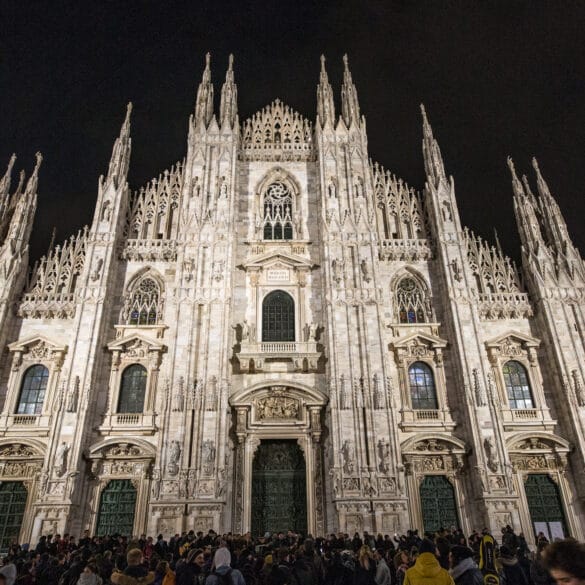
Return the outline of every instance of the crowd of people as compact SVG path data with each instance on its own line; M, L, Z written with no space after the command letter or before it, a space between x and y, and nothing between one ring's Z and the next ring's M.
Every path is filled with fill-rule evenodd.
M133 540L119 535L90 537L88 532L78 539L68 535L43 536L36 546L12 544L3 559L0 571L0 585L444 585L482 585L488 573L499 580L500 585L550 585L554 584L585 585L585 544L569 539L549 543L544 534L539 534L535 553L531 553L524 537L505 526L497 542L486 533L475 532L466 538L459 529L443 530L423 538L414 529L402 535L334 534L321 538L304 537L293 532L269 534L254 539L250 533L240 536L229 534L218 535L214 531L178 534L168 540L143 536ZM485 542L492 542L494 554L492 561Z

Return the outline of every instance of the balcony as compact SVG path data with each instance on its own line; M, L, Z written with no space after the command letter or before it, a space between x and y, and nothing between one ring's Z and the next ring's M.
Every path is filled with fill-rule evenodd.
M111 413L103 415L103 421L101 425L98 429L100 433L104 435L111 434L124 434L129 432L138 434L149 435L153 434L157 429L155 422L155 413Z
M534 428L539 428L552 431L555 427L556 423L550 416L548 408L541 409L537 408L511 409L507 408L502 410L502 415L504 430L509 431L520 430L527 427Z
M322 352L317 350L317 345L316 341L298 342L286 342L242 342L235 354L240 366L240 370L244 373L251 373L263 371L268 372L274 371L279 372L316 372Z
M418 431L426 429L430 429L453 430L456 426L452 419L449 411L445 409L403 409L401 412L402 418L399 426L405 431Z
M7 433L12 433L25 436L32 435L39 435L48 434L49 429L51 422L51 415L47 414L36 415L32 414L10 414L0 416L0 431Z

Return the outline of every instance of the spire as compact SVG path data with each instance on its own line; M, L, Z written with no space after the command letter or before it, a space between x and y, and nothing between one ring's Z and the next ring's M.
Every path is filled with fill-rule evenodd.
M322 126L324 126L328 123L334 124L335 116L333 93L328 77L325 66L325 56L322 54L320 58L321 62L320 79L317 88L317 115Z
M106 185L112 180L116 189L121 185L125 183L129 166L131 148L130 125L130 120L132 109L132 102L128 102L126 116L119 135L114 144L112 155L109 165L108 175L106 181Z
M206 55L206 63L201 82L198 86L195 109L195 125L198 126L202 125L207 126L213 115L213 86L211 82L211 77L210 60L211 56L209 52Z
M507 162L509 168L512 176L512 182L514 194L514 209L519 233L522 244L526 249L537 253L543 249L543 244L541 228L537 213L537 206L536 201L526 181L522 184L518 178L513 161L509 156Z
M0 206L8 196L11 182L11 175L14 164L16 160L16 155L12 154L11 158L9 160L6 172L0 180Z
M446 177L443 160L438 142L434 138L432 129L428 120L424 104L420 104L423 121L423 143L422 148L426 175L432 184L437 187L441 181L446 181Z
M25 196L31 197L36 195L38 183L38 174L43 158L41 153L37 151L36 155L36 161L34 169L27 183L25 191Z
M575 250L568 232L567 226L559 206L554 198L551 194L548 186L542 175L536 158L532 158L532 165L535 171L537 180L537 188L540 199L540 205L542 221L548 242L557 254L565 256L573 254L578 257L578 253Z
M353 82L350 70L349 69L347 53L343 56L344 68L343 82L341 91L342 103L342 115L348 128L353 124L359 125L360 119L360 111L356 88Z
M220 110L220 123L222 127L226 124L233 128L237 115L237 87L234 80L233 63L234 58L232 53L229 57L228 69L226 73L225 81L222 87L221 93Z

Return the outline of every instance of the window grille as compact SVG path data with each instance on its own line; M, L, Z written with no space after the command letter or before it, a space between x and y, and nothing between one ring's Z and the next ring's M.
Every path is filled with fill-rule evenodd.
M128 324L133 325L153 325L157 323L158 318L160 295L160 290L158 285L154 279L146 277L142 279L132 292L129 315L128 316Z
M262 342L281 341L295 341L295 318L294 301L290 295L282 291L274 291L265 298L263 303L262 318Z

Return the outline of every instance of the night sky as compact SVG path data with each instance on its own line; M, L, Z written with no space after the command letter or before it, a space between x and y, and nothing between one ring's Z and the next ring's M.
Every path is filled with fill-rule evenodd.
M535 156L564 213L576 245L585 252L585 231L583 227L585 168L585 2L491 1L346 2L274 0L270 2L193 1L188 3L122 1L70 2L4 0L0 5L0 171L2 175L12 151L18 155L13 182L20 167L30 173L37 149L45 155L40 175L38 210L31 244L33 259L46 251L53 225L59 242L91 220L99 175L106 172L113 142L119 131L128 101L133 101L131 188L136 189L186 155L187 126L207 51L211 52L217 111L229 52L234 53L241 121L278 97L314 121L320 54L324 53L339 109L343 53L347 53L368 130L370 156L420 190L424 184L419 103L424 102L449 173L454 176L462 222L491 240L496 226L505 252L518 259L519 254L506 156L513 156L518 172L531 174L530 157Z

